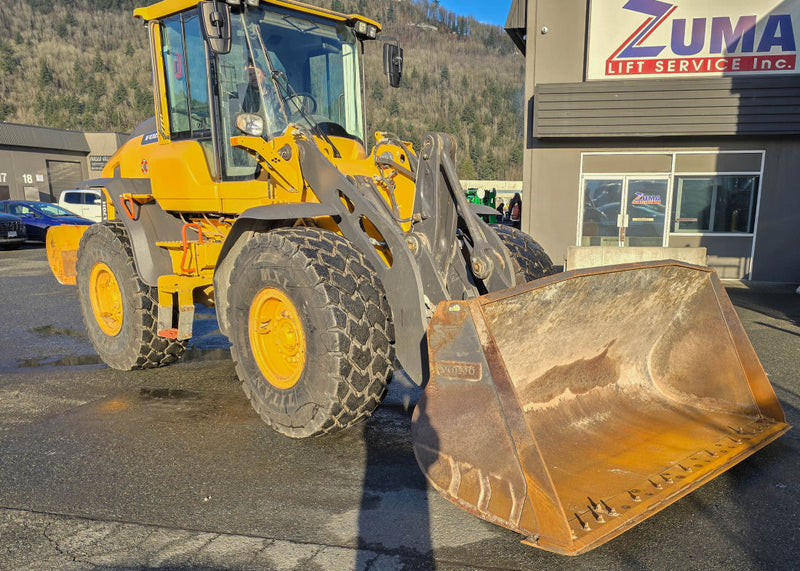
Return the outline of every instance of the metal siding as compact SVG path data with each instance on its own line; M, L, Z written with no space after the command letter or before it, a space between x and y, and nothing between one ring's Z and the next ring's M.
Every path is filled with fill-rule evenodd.
M527 0L514 0L509 10L508 16L505 25L505 29L520 29L524 31L527 27Z
M800 77L783 76L772 78L744 78L641 80L546 84L536 85L534 101L533 134L535 138L558 137L603 137L642 136L799 134L800 130Z
M527 0L514 0L509 10L508 16L504 28L507 33L513 42L524 56L526 52L527 11Z
M85 135L81 132L6 123L0 123L0 146L11 147L23 147L55 151L68 151L82 153L86 153L90 151Z

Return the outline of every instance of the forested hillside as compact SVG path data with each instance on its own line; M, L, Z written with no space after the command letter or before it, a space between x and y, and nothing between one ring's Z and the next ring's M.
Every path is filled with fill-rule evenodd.
M485 25L443 9L435 0L305 0L312 4L345 12L363 14L382 23L384 36L397 37L405 51L405 74L400 89L391 89L382 73L381 42L368 43L366 64L369 129L390 131L417 144L426 130L453 132L460 140L459 173L462 178L520 179L523 137L522 98L524 61L500 27ZM0 39L0 120L60 128L127 132L153 112L147 30L131 14L133 7L151 2L136 0L17 0L0 3L0 26L5 32Z

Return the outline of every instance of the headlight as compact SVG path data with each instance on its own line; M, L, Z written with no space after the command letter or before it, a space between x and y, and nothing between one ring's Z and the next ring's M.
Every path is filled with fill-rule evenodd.
M483 189L479 189L476 194L479 199L483 201L486 196L486 191Z
M359 38L374 39L377 37L378 30L377 26L368 23L360 20L356 20L353 25L354 31Z
M236 120L236 127L243 133L253 136L262 136L264 132L264 121L262 117L258 115L249 113L242 113L237 115Z

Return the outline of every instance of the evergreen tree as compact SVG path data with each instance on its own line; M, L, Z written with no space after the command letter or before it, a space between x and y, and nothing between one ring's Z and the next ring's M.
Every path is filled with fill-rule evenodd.
M106 70L105 64L99 52L97 52L94 59L93 64L93 71L96 73L104 73Z
M39 87L44 90L53 85L54 81L53 69L50 66L46 60L41 60L39 64Z
M384 85L383 78L379 78L374 81L370 95L372 99L379 102L383 101L384 95Z
M450 77L449 67L446 64L442 69L440 73L440 82L442 86L445 86L449 85Z
M115 90L112 96L112 103L115 107L121 105L127 101L127 90L123 84L119 84Z
M397 96L393 95L390 102L388 109L390 116L397 117L400 113L400 105Z
M7 74L13 73L19 65L19 59L15 54L15 50L13 46L1 39L0 40L0 71Z

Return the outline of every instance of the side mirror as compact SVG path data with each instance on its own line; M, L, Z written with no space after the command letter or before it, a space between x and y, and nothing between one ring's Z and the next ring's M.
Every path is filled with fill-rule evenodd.
M203 34L211 52L218 54L226 54L230 52L232 43L232 38L230 22L231 17L230 10L230 6L213 1L202 1L199 4Z
M384 73L388 76L389 80L390 86L396 88L400 86L403 70L403 49L397 44L385 43L383 47L383 57Z

